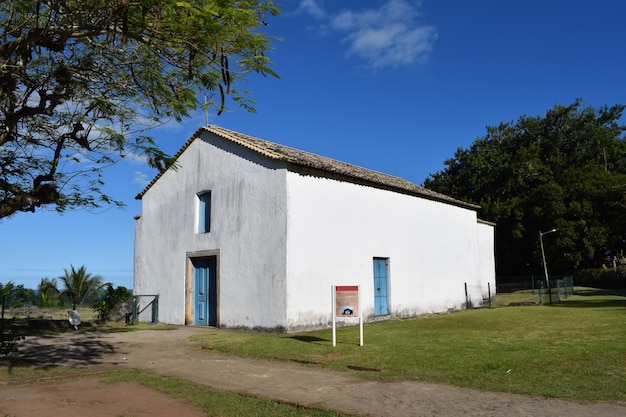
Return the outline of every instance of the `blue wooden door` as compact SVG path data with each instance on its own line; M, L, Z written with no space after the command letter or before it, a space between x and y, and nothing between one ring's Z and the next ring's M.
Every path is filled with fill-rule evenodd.
M194 270L194 324L202 326L217 326L217 317L216 270L216 258L214 257L192 259Z
M375 316L385 315L389 314L388 287L388 259L384 258L374 258L373 261L374 285L374 294L375 298L374 313Z

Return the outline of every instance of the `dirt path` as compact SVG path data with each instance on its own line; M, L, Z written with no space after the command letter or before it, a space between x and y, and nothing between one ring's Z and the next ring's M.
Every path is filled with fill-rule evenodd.
M186 340L193 334L218 330L189 327L170 331L143 331L108 334L70 334L27 339L20 348L19 357L34 360L44 366L88 366L94 368L140 368L163 374L180 377L217 388L266 397L294 403L316 406L367 416L512 416L622 417L626 415L626 403L605 403L586 405L558 400L508 394L477 391L448 386L408 381L384 383L359 379L345 373L310 368L292 364L245 359L218 355L199 349L199 345ZM0 386L0 411L16 416L55 415L71 416L62 410L57 414L18 413L4 410L5 404L17 404L17 391L27 389L39 392L43 387L18 387ZM133 415L166 415L158 404L160 410L150 414L127 411ZM104 407L109 400L100 388L96 388ZM132 391L132 383L124 387L125 392ZM178 412L179 415L195 415L193 408L189 414ZM117 415L113 412L103 415Z

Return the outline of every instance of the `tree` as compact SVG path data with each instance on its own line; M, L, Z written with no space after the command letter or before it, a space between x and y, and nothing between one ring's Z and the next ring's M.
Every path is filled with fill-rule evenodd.
M37 288L38 301L38 305L43 308L50 307L56 307L58 303L59 292L56 279L42 278Z
M32 305L35 299L34 291L24 288L23 284L15 285L14 281L10 281L5 284L0 283L0 303L5 302L4 306L7 308L18 308L27 305Z
M60 212L75 207L96 208L104 204L122 204L103 192L102 169L132 154L144 155L152 166L161 169L171 166L173 159L163 153L145 131L171 119L180 121L202 105L201 101L208 96L207 106L217 107L220 114L226 107L225 97L230 96L235 104L251 111L255 109L247 91L238 91L239 82L250 73L277 75L269 68L270 63L264 54L270 47L270 36L258 30L265 25L266 14L276 14L279 10L268 0L5 0L0 3L0 218L50 205Z
M444 170L429 176L423 184L428 188L481 205L480 216L496 223L497 268L500 275L540 272L542 265L538 234L557 227L557 233L546 236L546 254L553 272L568 273L582 267L598 267L616 257L623 255L626 244L626 142L624 138L625 127L619 123L625 105L598 108L584 107L580 99L568 106L557 106L547 111L545 117L521 117L517 122L503 123L496 127L488 127L486 136L479 138L467 149L458 149L454 157L446 161Z
M101 290L99 295L92 306L98 313L99 320L104 321L111 319L112 314L117 307L124 303L128 302L132 297L132 291L122 286L113 287L112 283L107 283Z
M90 305L96 301L100 296L100 292L103 287L103 278L99 275L93 275L87 272L84 265L77 269L72 264L70 271L64 269L64 276L59 277L65 287L60 294L61 299L69 301L74 309L78 306Z

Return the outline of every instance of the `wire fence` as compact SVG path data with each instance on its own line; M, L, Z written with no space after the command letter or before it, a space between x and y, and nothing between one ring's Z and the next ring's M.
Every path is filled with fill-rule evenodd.
M556 285L552 293L557 295L557 301L561 301L573 296L573 277L565 277L561 279L556 279Z
M505 293L511 293L523 290L529 290L536 291L543 287L545 289L545 278L541 276L530 275L528 276L499 277L496 280L496 292L500 294Z
M465 309L485 308L509 306L518 306L556 303L565 300L573 295L573 276L550 279L549 283L544 279L538 279L533 276L528 276L519 278L515 280L510 279L503 282L497 282L495 291L489 283L485 285L472 285L465 283L465 294L466 300L464 306Z

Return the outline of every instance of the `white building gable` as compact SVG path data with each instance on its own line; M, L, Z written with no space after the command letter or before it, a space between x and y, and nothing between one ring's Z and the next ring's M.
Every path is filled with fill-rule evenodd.
M477 207L425 189L404 180L212 126L199 129L177 154L178 169L164 171L137 197L142 199L142 213L136 224L134 293L139 295L159 294L158 319L164 323L207 325L234 328L259 328L291 331L328 326L331 320L331 285L360 285L362 310L366 321L378 318L403 317L462 308L466 302L466 285L474 291L473 302L478 303L489 286L495 291L495 265L493 247L493 225L477 221ZM375 265L383 276L374 278ZM207 230L203 229L207 204Z

